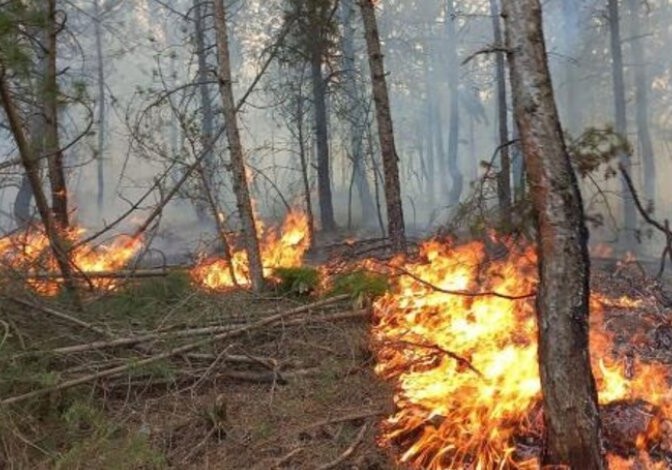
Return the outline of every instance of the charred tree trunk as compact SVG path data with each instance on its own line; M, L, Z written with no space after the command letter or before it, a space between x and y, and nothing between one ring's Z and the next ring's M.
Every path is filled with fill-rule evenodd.
M383 165L384 179L384 189L387 209L388 227L388 233L394 250L400 252L406 252L406 241L398 165L398 157L395 146L393 125L383 60L374 6L374 0L359 0L365 32L372 85Z
M48 168L52 199L52 209L55 221L61 229L69 227L68 198L63 161L63 153L60 147L58 123L58 101L59 93L57 79L57 37L62 27L57 23L56 10L56 0L48 0L46 13L47 41L47 72L44 83L44 113L46 122L45 131L45 150L47 154Z
M653 146L649 126L649 82L646 64L646 54L643 45L644 39L641 34L640 18L641 10L641 0L629 0L632 44L632 54L634 65L634 72L636 100L636 121L638 140L644 173L644 193L649 200L655 200L656 189L655 184L655 162Z
M13 100L7 83L5 79L5 66L0 62L0 102L5 111L11 132L16 142L22 164L27 175L44 228L49 241L50 247L64 280L64 284L76 307L81 310L82 307L75 284L66 244L62 237L58 226L49 207L47 199L42 187L39 174L39 167L36 161L36 157L23 130L17 108Z
M208 143L212 138L214 130L214 112L208 83L209 77L205 36L205 16L204 11L206 4L199 0L194 0L194 15L196 51L198 66L197 73L202 117L201 122L201 132L200 139L207 152L204 158L202 166L204 171L201 172L202 186L202 195L206 200L212 196L216 199L216 193L207 193L215 190L212 184L212 177L214 170L214 161L212 149L208 149ZM195 208L198 219L202 223L208 222L207 210L201 202L196 202Z
M539 334L539 358L546 433L545 447L541 465L564 466L579 470L602 469L604 465L600 442L600 427L596 388L590 364L588 344L589 286L589 261L587 249L588 232L584 221L582 200L564 141L553 94L543 35L540 0L504 0L503 7L515 113L526 163L537 229L540 282L536 300Z
M448 196L448 204L453 205L458 204L463 190L463 176L458 162L459 152L459 130L460 126L459 99L459 69L458 52L457 48L458 44L455 24L456 18L454 4L454 0L446 0L446 16L445 23L447 39L450 44L448 48L449 84L450 98L449 132L448 153L448 158L447 162L452 184Z
M343 27L342 47L343 51L343 75L344 85L348 106L348 112L351 157L353 166L353 179L358 192L362 211L362 218L365 223L370 223L375 215L375 209L366 173L363 142L366 123L365 111L359 99L358 94L354 40L354 28L353 24L354 6L353 0L342 0L340 5L341 11L341 20Z
M311 74L313 98L316 145L317 151L317 162L318 196L320 208L320 216L322 231L331 232L336 229L333 206L330 171L326 101L326 82L322 74L322 66L323 52L320 46L321 41L316 40L311 50ZM315 31L316 35L320 35L319 31Z
M500 169L497 180L497 190L500 215L503 221L509 220L512 200L511 187L511 166L509 145L505 145L509 140L508 120L505 71L505 57L502 51L496 53L495 58L495 68L497 101L498 143L500 147ZM498 0L490 0L490 10L492 18L494 43L496 47L503 46L504 42L501 29L500 10Z
M97 180L98 186L97 203L98 211L102 213L104 204L105 192L104 163L105 136L106 128L105 74L104 72L104 60L102 52L102 32L101 23L102 21L99 0L94 0L94 15L95 41L97 61L98 108L98 129L97 168Z
M623 137L627 139L627 121L623 61L620 27L620 18L618 0L608 0L609 23L610 29L610 44L612 59L613 92L615 117L615 131ZM623 218L625 237L623 242L628 248L634 241L634 235L636 228L636 210L632 196L629 191L626 182L622 180ZM631 174L631 162L629 156L622 151L619 157L620 163L629 174Z
M214 0L214 14L217 54L219 66L218 72L219 88L225 121L230 154L233 185L233 189L236 196L237 204L248 261L251 285L253 291L261 291L264 285L263 270L251 199L247 182L245 160L238 126L236 108L233 95L230 58L228 44L228 38L224 0Z

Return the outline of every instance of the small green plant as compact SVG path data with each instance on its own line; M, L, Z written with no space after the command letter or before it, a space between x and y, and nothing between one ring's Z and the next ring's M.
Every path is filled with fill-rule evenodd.
M280 280L278 287L281 292L297 295L306 295L315 291L318 286L319 280L319 273L316 269L309 267L293 267L291 268L277 268L274 272L275 276Z
M352 272L346 273L339 276L334 279L332 293L337 295L344 294L349 294L355 299L360 300L364 298L374 299L383 295L391 288L387 278L383 275L364 270L358 270Z

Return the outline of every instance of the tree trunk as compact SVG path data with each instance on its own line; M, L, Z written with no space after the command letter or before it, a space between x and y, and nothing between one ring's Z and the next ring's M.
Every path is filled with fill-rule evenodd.
M610 44L612 59L613 92L615 115L615 131L623 137L627 139L627 121L623 63L620 27L620 20L618 0L608 0L609 23L610 29ZM626 248L630 248L634 241L634 235L636 228L636 212L634 201L625 182L622 178L623 220L625 237L622 241ZM621 152L619 159L625 170L631 175L631 162L629 157L625 152Z
M351 155L353 167L353 179L358 192L362 211L362 219L365 224L370 224L375 214L375 209L366 173L363 142L366 120L365 111L357 93L358 89L354 41L354 28L353 24L354 6L353 0L341 0L341 20L343 27L342 49L343 53L343 77L348 113Z
M463 176L460 169L458 161L459 153L459 130L460 126L459 99L459 69L458 52L457 48L458 44L455 24L456 18L454 4L454 0L446 0L446 15L445 24L447 40L450 44L448 48L449 85L450 93L449 136L448 151L448 168L450 175L452 184L448 196L448 204L455 205L459 203L463 188Z
M509 146L505 145L509 140L508 120L506 88L505 65L505 57L503 52L497 52L495 56L495 72L497 88L497 110L498 132L498 146L500 146L500 169L497 180L497 191L500 214L502 222L510 220L510 213L512 197L511 192L511 167ZM493 25L494 44L498 47L502 47L504 42L502 36L499 4L499 0L490 0L490 9Z
M336 229L333 206L331 185L327 119L326 104L326 83L322 73L322 66L323 52L319 46L320 41L316 40L311 49L311 73L314 111L315 132L317 152L317 166L318 194L322 231L331 232Z
M16 106L12 99L5 77L6 70L3 65L0 61L0 101L5 111L10 128L17 145L23 167L29 180L36 204L39 213L53 254L64 280L64 284L75 306L81 311L82 307L75 284L65 242L61 237L61 233L49 207L47 199L42 187L39 174L39 168L34 154L23 130Z
M105 121L106 115L105 88L104 60L102 52L102 34L101 21L100 0L94 0L94 18L95 38L97 61L98 108L98 135L97 164L97 181L98 185L97 204L98 210L101 216L104 208L105 190L104 165L104 154L106 125Z
M374 0L360 0L359 4L361 10L365 33L371 78L383 165L384 179L384 189L387 209L388 227L388 233L394 250L398 252L406 252L405 226L403 215L398 164L398 157L395 146L393 125L383 60L374 6Z
M63 162L63 153L60 147L58 123L58 103L59 93L57 79L57 36L62 26L57 24L56 11L56 0L48 0L46 13L47 41L47 73L45 77L43 91L45 123L45 151L48 156L48 170L51 187L52 203L52 209L55 221L62 230L69 227L68 202L68 197Z
M588 345L589 263L587 247L588 232L584 221L582 200L564 141L553 94L543 35L540 0L504 0L503 7L515 113L526 163L537 229L540 282L536 301L539 335L539 358L546 433L542 465L565 466L579 470L603 469L600 441L600 426L595 383L591 370Z
M655 201L656 190L655 185L655 160L653 146L649 126L649 82L646 65L646 56L640 24L641 0L629 0L632 44L632 60L634 64L634 72L636 95L636 120L638 140L644 172L644 193L649 200Z
M200 141L207 149L207 143L211 141L214 129L214 114L208 82L209 78L207 59L207 51L205 37L205 15L203 10L206 4L199 0L193 0L194 15L196 51L198 65L197 76L202 117ZM203 162L203 169L201 173L202 185L202 195L206 201L211 197L216 198L216 192L207 193L216 189L212 183L212 176L214 172L214 160L212 150L208 150ZM206 209L200 201L195 204L196 213L201 224L209 221Z
M427 163L426 163L428 174L426 191L429 205L433 208L435 201L435 161L436 163L433 133L433 109L435 97L433 95L432 79L430 71L430 58L431 58L429 45L427 45L427 49L425 53L424 67L426 90L425 104L426 106L426 113L424 126L427 151Z
M251 285L254 292L262 290L264 284L263 275L263 270L252 205L246 175L245 159L241 142L237 120L237 116L232 87L231 68L228 44L228 38L224 0L214 0L214 15L217 53L219 65L218 75L219 87L226 126L226 132L229 146L234 193L235 193L248 260Z
M304 118L305 114L304 107L304 98L301 91L301 87L299 87L299 93L297 97L296 112L297 137L299 148L299 153L301 168L306 212L306 216L308 220L308 227L311 247L313 247L315 238L314 235L314 221L311 197L309 175L309 170L306 155L306 149L304 133Z

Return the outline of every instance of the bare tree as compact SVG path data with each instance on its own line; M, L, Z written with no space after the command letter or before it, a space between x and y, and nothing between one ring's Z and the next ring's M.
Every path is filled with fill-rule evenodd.
M511 191L511 169L509 148L506 144L509 140L506 82L505 69L505 57L503 51L497 51L495 57L496 93L497 124L498 122L498 146L500 146L500 169L497 181L497 190L500 213L503 220L507 220L510 214L511 202L512 198ZM504 42L501 27L499 0L490 0L490 11L492 16L494 41L495 47L502 47Z
M448 154L448 169L451 179L451 187L448 196L448 201L450 205L458 205L463 188L463 177L458 163L460 118L459 88L460 76L459 69L460 65L458 59L458 41L455 24L456 22L456 16L454 0L446 0L445 5L445 24L447 40L450 44L448 48L448 58L450 98L449 131Z
M57 37L63 27L64 18L57 18L56 0L48 0L46 11L47 42L46 46L47 56L47 71L44 81L43 94L44 106L43 110L46 122L45 129L45 152L47 153L48 171L51 188L52 202L52 209L56 223L62 228L69 227L68 198L65 175L63 164L63 152L60 146L58 116L59 90L57 76Z
M608 0L608 5L610 36L610 43L612 62L613 93L615 120L615 131L623 137L627 137L627 123L626 104L622 49L620 27L620 17L618 0ZM634 239L634 234L636 227L636 210L633 199L623 179L622 184L623 212L623 220L625 235L623 242L627 245L631 244ZM619 158L621 164L627 173L631 174L631 161L626 152L622 151Z
M400 252L406 252L406 239L400 185L398 163L398 157L395 146L394 132L384 66L373 0L360 0L359 2L364 26L374 100L375 104L379 138L383 164L384 180L384 190L386 200L389 236L394 250Z
M641 32L640 19L642 0L629 0L632 57L634 64L635 92L636 96L636 123L638 140L644 175L644 193L649 200L654 200L656 192L655 169L655 157L649 125L649 90L650 84L646 67L647 56L643 45L644 39Z
M99 211L103 210L105 197L104 156L105 144L106 122L105 72L102 48L102 14L100 6L100 0L94 0L94 27L97 67L98 107L97 112L98 136L97 161L97 181L98 185L97 206Z
M219 67L218 71L219 87L226 126L226 132L229 146L233 184L233 189L236 196L238 210L242 225L242 231L247 253L251 286L254 291L260 291L264 286L263 271L252 205L247 181L245 161L237 120L237 114L233 94L228 38L224 0L214 0L214 16L217 52Z
M371 220L375 214L375 209L366 173L366 168L364 154L364 139L366 122L365 109L358 95L357 73L355 56L353 19L355 6L353 0L341 0L340 5L343 30L342 46L343 54L343 66L344 88L347 102L349 126L351 159L353 166L353 179L359 195L362 211L362 218L365 223Z
M526 163L537 228L540 282L536 300L539 332L539 359L546 431L546 440L541 465L564 466L574 469L600 469L604 468L600 439L600 424L595 383L590 364L588 344L589 286L589 261L587 249L588 232L584 221L582 200L564 141L552 89L543 33L540 0L503 0L503 13L506 24L506 38L515 113Z

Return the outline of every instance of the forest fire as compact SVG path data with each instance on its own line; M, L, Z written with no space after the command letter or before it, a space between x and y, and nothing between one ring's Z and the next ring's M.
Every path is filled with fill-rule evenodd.
M296 211L289 211L279 231L274 228L266 229L261 222L257 221L257 230L260 237L260 249L265 278L272 278L273 270L280 267L293 267L300 266L304 255L310 246L308 219L304 213ZM215 257L207 258L201 261L191 272L192 277L198 285L214 290L223 290L236 286L246 286L250 284L249 271L247 260L247 255L244 249L236 247L231 254L231 265L223 258Z
M49 247L49 241L43 231L33 228L0 238L0 262L4 268L17 273L26 280L26 284L42 295L57 295L62 281L59 275L58 266ZM121 269L138 251L142 246L142 240L121 235L114 238L112 242L94 247L87 244L78 245L86 230L79 228L72 228L64 237L73 248L70 257L75 276L86 277L87 274L112 272ZM97 289L108 290L115 288L118 283L109 278L93 277L86 281L91 286Z
M381 444L397 450L401 462L414 468L433 469L464 468L539 468L535 453L523 451L532 442L539 443L543 429L540 411L540 386L538 374L534 303L530 296L537 284L536 256L533 248L507 242L508 256L491 260L483 243L475 242L458 246L432 241L421 246L421 261L404 265L410 276L400 276L393 292L379 299L374 306L375 323L373 337L377 358L377 373L396 384L396 412L383 423ZM659 415L636 440L637 449L646 450L652 440L659 438L662 417L670 416L670 400L665 367L634 361L630 366L612 357L613 339L603 326L604 306L627 308L637 304L630 298L611 298L602 294L593 294L591 298L591 349L601 405L642 400L659 410ZM628 459L614 455L609 458L614 468L628 468Z

